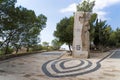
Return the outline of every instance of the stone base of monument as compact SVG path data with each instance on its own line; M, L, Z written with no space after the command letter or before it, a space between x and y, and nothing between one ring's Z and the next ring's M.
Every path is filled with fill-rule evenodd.
M88 58L88 51L78 51L80 52L75 52L75 54L73 54L74 59L75 58L86 59Z

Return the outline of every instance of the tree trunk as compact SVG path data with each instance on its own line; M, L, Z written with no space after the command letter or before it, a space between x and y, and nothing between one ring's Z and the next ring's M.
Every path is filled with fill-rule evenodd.
M9 46L9 42L11 41L8 41L5 48L5 54L9 54L8 48Z
M70 53L71 56L72 54L71 45L69 43L68 45Z
M5 54L9 54L8 51L8 42L5 48Z
M18 52L19 48L16 48L16 55Z
M28 46L26 51L29 52L29 48Z

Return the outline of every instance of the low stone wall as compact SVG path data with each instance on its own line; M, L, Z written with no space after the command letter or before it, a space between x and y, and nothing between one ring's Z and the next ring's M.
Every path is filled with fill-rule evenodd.
M44 52L46 51L33 51L35 52L30 52L22 53L14 54L2 55L0 57L0 61L12 58L17 57L28 55L33 54Z

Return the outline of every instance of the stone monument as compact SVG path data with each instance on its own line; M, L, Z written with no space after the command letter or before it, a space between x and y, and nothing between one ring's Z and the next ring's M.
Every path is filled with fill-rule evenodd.
M90 12L85 12L79 11L75 13L74 20L74 26L73 41L73 57L80 58L88 58L89 50L90 43L89 40L89 30L90 28L89 21L91 14Z

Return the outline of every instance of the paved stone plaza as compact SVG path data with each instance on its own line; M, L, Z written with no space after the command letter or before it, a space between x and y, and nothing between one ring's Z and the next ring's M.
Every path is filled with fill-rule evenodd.
M60 58L59 56L60 56L65 52L60 52L57 51L53 52L48 52L35 54L19 57L18 57L3 61L0 62L0 80L62 80L60 79L65 80L120 80L120 63L119 65L120 59L120 51L117 51L113 53L108 52L106 55L102 56L102 58L93 58L84 60L82 59L65 58L65 57ZM117 55L117 59L116 57Z

